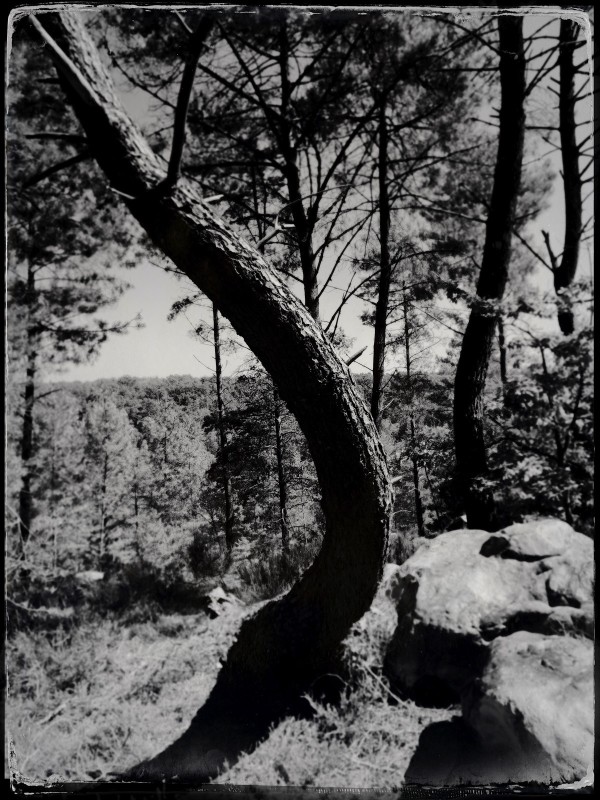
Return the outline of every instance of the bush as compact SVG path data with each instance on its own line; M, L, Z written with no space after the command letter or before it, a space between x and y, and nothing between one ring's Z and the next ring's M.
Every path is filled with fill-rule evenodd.
M208 576L215 576L221 572L223 567L224 556L220 545L216 542L211 532L201 528L194 531L192 535L192 540L187 549L187 557L189 567L195 578L204 578Z
M310 565L316 556L317 552L317 544L306 545L296 542L291 545L288 553L272 547L257 547L252 555L238 565L237 571L242 587L242 591L247 601L255 601L269 599L290 588L297 579Z

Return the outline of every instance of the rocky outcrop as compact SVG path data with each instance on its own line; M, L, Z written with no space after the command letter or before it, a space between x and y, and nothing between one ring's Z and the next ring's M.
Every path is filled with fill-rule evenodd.
M462 704L465 723L482 743L478 769L486 774L489 781L530 780L543 783L572 781L584 777L591 758L593 595L593 542L560 520L541 520L513 525L495 534L477 530L462 530L445 533L424 545L398 569L392 591L398 611L398 625L386 652L385 671L395 690L426 704ZM453 769L458 782L473 779L473 769Z
M490 776L497 782L571 783L585 776L593 760L594 711L593 706L593 643L590 639L545 635L520 631L505 637L499 637L491 645L489 658L482 675L463 696L463 715L465 720L492 752L497 754Z

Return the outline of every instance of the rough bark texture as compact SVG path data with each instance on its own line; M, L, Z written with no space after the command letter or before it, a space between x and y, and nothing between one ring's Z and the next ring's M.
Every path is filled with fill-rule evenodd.
M499 137L493 187L486 228L486 234L481 269L477 287L478 303L472 308L464 336L457 369L454 392L454 434L458 485L463 496L469 527L491 530L495 524L492 493L482 485L488 471L484 435L483 396L497 323L497 302L502 298L507 280L511 249L511 234L521 176L525 121L524 103L525 89L525 61L523 48L522 17L503 16L499 18L501 99Z
M558 319L561 330L566 336L574 331L573 311L567 301L560 297L561 291L569 287L574 279L578 263L582 226L582 186L579 168L579 150L576 139L575 101L575 75L574 52L577 45L577 36L579 27L574 20L563 18L560 25L559 48L559 130L561 147L565 210L565 232L562 257L554 269L554 287L559 298Z
M500 377L503 394L505 398L508 380L508 373L507 350L503 318L499 315L498 320L498 339L499 355Z
M348 629L370 606L380 576L387 543L390 487L384 454L368 411L354 389L352 378L315 321L269 268L258 253L227 228L189 184L182 183L166 192L161 184L165 172L115 98L113 89L76 11L42 14L36 28L52 48L54 40L63 51L53 51L62 85L88 137L94 155L114 189L125 197L128 207L154 241L218 307L272 375L280 395L297 418L311 450L320 483L326 530L321 552L314 563L286 596L263 607L256 615L245 622L224 663L210 697L196 715L188 730L167 750L133 770L130 777L153 779L163 777L204 780L258 741L316 677L324 671Z
M388 157L388 135L386 117L386 103L382 99L379 114L378 178L379 190L379 227L380 249L380 268L374 327L373 380L371 398L371 413L378 429L380 428L381 418L382 389L385 370L385 356L387 321L391 278L391 266L389 250L390 216L390 205L387 185Z

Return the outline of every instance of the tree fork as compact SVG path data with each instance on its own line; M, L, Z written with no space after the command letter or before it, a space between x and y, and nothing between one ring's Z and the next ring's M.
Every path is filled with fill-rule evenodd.
M468 527L490 529L494 528L494 508L492 492L484 486L487 475L487 460L484 436L484 390L497 324L497 304L502 298L507 280L511 249L512 229L521 177L525 126L524 98L526 89L522 18L502 15L499 20L501 103L499 119L499 138L492 193L486 225L486 234L481 267L477 288L477 302L472 308L462 343L454 386L454 432L457 480L464 499Z
M211 694L186 731L171 747L130 771L130 778L204 780L216 774L226 761L233 764L241 751L251 748L327 668L349 628L368 609L380 578L387 545L391 488L384 454L369 412L355 390L350 374L321 329L253 248L226 227L190 184L182 181L166 193L159 190L165 171L120 105L95 48L75 9L41 15L42 24L32 16L34 25L51 50L64 91L88 137L90 149L112 185L157 246L217 305L270 373L284 402L296 417L306 437L320 483L326 528L322 548L314 563L284 597L269 603L244 623L222 667Z

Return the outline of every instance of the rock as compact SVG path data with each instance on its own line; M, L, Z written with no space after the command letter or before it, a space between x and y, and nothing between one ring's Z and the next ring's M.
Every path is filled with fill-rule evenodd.
M561 554L571 546L577 547L578 541L582 535L577 533L566 523L560 520L550 519L543 519L532 523L516 523L494 535L490 536L483 549L482 555L487 556L501 554L503 558L511 558L535 561L544 558ZM497 552L491 552L497 547Z
M494 774L494 756L483 747L479 735L459 716L454 716L450 720L437 722L426 727L421 734L417 747L407 768L404 778L405 786L418 785L445 787L472 785L480 786L492 783L489 776Z
M450 720L438 722L428 725L420 735L418 744L404 775L404 781L406 785L417 784L431 786L447 786L453 783L451 777L461 762L465 750L473 751L477 747L478 741L474 732L464 722L461 717L454 717Z
M461 530L443 534L421 548L397 570L391 589L398 615L398 625L386 652L385 671L395 689L427 704L461 702L466 732L455 722L425 734L409 775L415 781L443 785L524 782L566 784L580 780L590 773L593 748L593 554L592 541L561 521L542 520L511 526L493 535L480 530ZM454 740L450 748L441 746L448 735ZM433 769L427 765L432 756L437 763Z
M546 635L521 631L496 639L490 646L490 656L481 676L463 695L463 717L495 756L483 778L494 782L510 782L568 783L581 779L591 768L593 757L593 644L589 639Z
M401 569L400 565L393 563L385 563L383 570L382 577L380 582L374 599L374 603L382 602L386 603L389 599L393 599Z
M539 521L513 525L495 534L477 530L461 530L444 533L424 545L399 568L392 592L398 612L398 625L386 653L385 672L395 688L425 703L456 703L463 692L482 671L487 660L490 641L522 629L543 634L592 635L593 565L592 541L563 522L552 520Z
M238 599L231 594L227 593L220 585L213 589L203 598L204 602L204 607L208 616L213 619L220 615L224 609L234 604L239 604Z
M520 630L536 633L581 636L593 637L594 622L593 617L593 606L589 603L584 604L581 608L562 606L551 607L546 603L538 601L532 601L520 606L512 606L506 609L504 614L483 618L481 622L481 634L486 640L491 640L500 635L505 636Z

